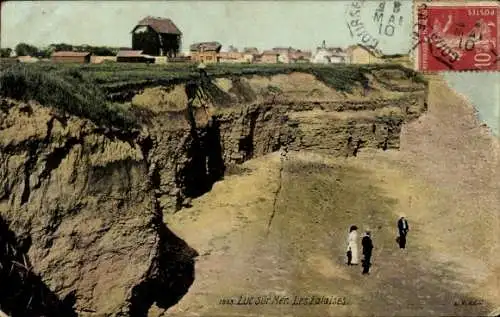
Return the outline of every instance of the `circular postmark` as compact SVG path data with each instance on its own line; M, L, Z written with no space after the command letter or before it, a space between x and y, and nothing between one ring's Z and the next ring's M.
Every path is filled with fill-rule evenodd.
M351 37L359 44L377 51L382 51L381 43L385 43L389 45L383 45L383 49L394 49L401 50L401 45L391 42L399 36L407 33L406 29L406 25L408 21L407 3L402 0L371 1L361 0L350 1L346 14L346 21ZM387 47L389 46L400 46L398 47Z

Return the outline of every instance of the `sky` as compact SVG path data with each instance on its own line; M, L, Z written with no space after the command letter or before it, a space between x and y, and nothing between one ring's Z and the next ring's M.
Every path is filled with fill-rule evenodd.
M2 1L1 15L0 46L14 48L20 41L42 47L52 43L85 44L98 46L131 47L131 31L138 21L149 15L170 18L182 32L183 51L187 50L192 42L217 41L221 43L224 51L230 44L241 49L248 46L266 49L291 46L300 49L313 51L325 40L328 46L346 46L360 42L360 38L352 37L347 24L357 23L350 18L353 2L345 0L317 1L205 1L186 0L179 1ZM394 0L387 0L383 9L382 30L374 21L374 15L380 7L380 0L365 1L360 10L360 20L364 26L356 32L365 32L378 41L378 46L385 54L406 53L411 46L412 16L412 0L401 0L399 11L395 13ZM498 136L500 128L500 75L496 73L449 73L444 76L453 88L467 97L478 109L480 118L486 122ZM384 29L393 13L396 23L394 29Z
M130 32L139 20L149 15L170 18L183 33L183 50L187 50L191 43L203 41L218 41L225 47L232 45L238 47L253 46L261 49L279 46L291 46L308 50L314 49L325 40L330 46L349 46L353 41L346 25L346 8L350 5L350 1L335 1L42 1L8 1L2 4L1 47L13 47L21 41L40 46L63 42L76 45L80 44L118 46L124 47L131 46L131 36ZM393 36L381 40L389 53L396 53L409 46L410 23L405 23L402 27L398 27ZM369 0L362 12L368 25L378 2ZM401 14L408 18L411 14L411 1L403 0ZM375 25L371 30L377 31Z

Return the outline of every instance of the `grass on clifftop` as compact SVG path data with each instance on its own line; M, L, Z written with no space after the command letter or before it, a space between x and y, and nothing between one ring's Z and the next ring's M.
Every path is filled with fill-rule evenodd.
M33 63L0 67L0 95L19 100L35 100L46 106L52 106L68 113L89 119L99 125L115 126L121 128L129 128L137 126L137 120L134 115L120 107L115 107L110 101L110 93L163 85L167 86L199 77L195 64L178 64L156 65L125 63L79 64L56 64L48 62ZM403 72L406 77L416 83L421 83L425 81L415 72L396 64L376 65L346 65L342 64L332 65L300 64L218 64L207 66L207 72L211 78L254 75L267 76L297 72L304 72L312 74L329 86L338 91L349 92L356 86L366 80L366 75L378 70L398 70Z
M120 128L130 127L135 125L132 119L116 107L114 107L106 101L106 96L100 88L86 78L76 69L66 69L58 73L46 72L39 68L24 67L16 65L0 73L0 95L18 100L26 101L33 100L38 101L41 105L53 107L64 112L89 119L99 125L103 125L114 126Z
M88 79L106 90L113 90L132 85L158 85L171 83L175 81L184 81L198 76L196 65L189 63L157 65L151 65L135 63L74 64L56 64L48 62L40 62L33 64L25 64L26 68L38 69L44 72L60 74L68 70L78 70ZM333 88L342 91L349 91L352 86L363 79L363 75L379 69L395 69L403 71L409 78L413 78L415 82L422 82L422 78L417 73L398 64L357 65L339 64L324 65L318 64L208 64L206 70L211 77L237 76L259 75L264 76L270 76L278 74L285 74L297 71L311 73Z

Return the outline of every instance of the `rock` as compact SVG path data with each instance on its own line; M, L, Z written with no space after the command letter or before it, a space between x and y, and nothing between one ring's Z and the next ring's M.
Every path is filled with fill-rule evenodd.
M276 151L285 146L291 151L312 150L343 156L354 156L363 148L398 149L401 125L416 118L426 110L425 92L421 89L398 92L398 99L350 100L322 84L311 82L312 75L303 76L295 74L314 89L320 89L325 100L303 100L308 93L299 92L293 84L271 102L267 102L247 80L237 79L233 89L219 94L219 99L227 97L233 104L218 105L223 111L208 118L203 109L194 109L194 119L188 122L181 111L164 111L161 104L152 111L144 111L148 116L141 131L123 131L95 126L92 122L73 116L64 116L36 103L24 103L0 97L0 216L16 236L20 253L25 253L41 283L59 301L66 303L74 301L70 308L79 315L118 316L144 316L153 305L162 311L174 305L186 293L194 279L194 259L198 254L163 224L162 215L191 205L191 200L209 191L214 183L223 177L226 167ZM133 86L108 98L126 99L142 88ZM278 81L284 86L289 85L288 75L282 75ZM257 79L257 84L267 84L267 79ZM217 94L217 85L210 88Z
M29 236L32 242L28 254L35 274L40 274L44 285L61 299L66 298L71 294L75 299L74 311L95 311L98 315L117 316L129 315L133 312L147 311L152 301L163 301L158 306L171 305L186 291L193 279L193 258L198 254L166 228L157 209L148 177L148 167L142 150L129 135L106 135L90 122L73 117L65 124L59 121L48 108L32 105L33 115L23 111L25 105L21 103L9 107L7 119L0 121L0 214L17 235Z

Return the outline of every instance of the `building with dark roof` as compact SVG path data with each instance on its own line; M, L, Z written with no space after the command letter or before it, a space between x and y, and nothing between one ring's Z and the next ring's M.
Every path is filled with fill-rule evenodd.
M258 55L260 54L258 49L255 47L245 47L243 50L244 53L247 54Z
M119 62L127 62L148 63L153 63L155 62L155 58L151 56L146 55L145 56L141 50L121 50L117 53L116 57L116 61Z
M261 63L278 63L280 54L277 51L273 50L264 50L260 56L259 61Z
M211 42L205 42L195 43L190 46L190 51L193 52L206 52L213 51L219 53L222 47L222 46L219 42L213 41Z
M180 50L181 44L182 33L170 19L149 16L139 21L132 31L132 50L141 50L145 54L155 56L161 56L176 57Z

